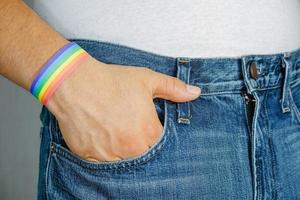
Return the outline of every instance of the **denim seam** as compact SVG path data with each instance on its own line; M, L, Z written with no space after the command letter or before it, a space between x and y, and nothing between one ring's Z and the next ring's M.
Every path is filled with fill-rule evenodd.
M161 149L164 145L164 144L166 140L165 137L162 142L161 140L161 145L156 147L156 148L151 150L151 152L141 159L135 160L131 160L120 163L109 164L105 165L99 164L97 167L97 163L84 163L81 161L73 158L73 154L72 156L67 152L65 152L59 144L53 143L55 147L54 153L56 153L61 156L62 156L67 159L73 163L80 165L80 167L90 170L101 171L113 171L121 169L126 169L130 168L134 166L138 166L148 162L150 160L156 155L158 154Z
M263 179L264 179L264 172L265 167L263 161L264 163L264 157L267 156L261 153L262 161L260 166L257 167L261 169L256 173L259 174L260 180L258 177L257 180L257 190L261 189L259 190L261 191L256 194L258 194L257 198L260 199L264 199L266 195L265 196L266 191ZM266 96L267 92L265 92L263 96L263 101L261 101L261 104L264 109L266 109ZM266 128L267 126L265 121L262 122L264 122L262 126L264 131L268 136L268 129ZM265 140L264 134L262 133L261 137ZM266 148L265 145L261 147L261 149ZM268 172L269 169L265 170ZM262 152L264 151L262 150L261 150ZM260 185L260 189L259 187Z
M49 145L48 156L46 170L45 174L46 174L45 186L46 198L48 200L49 198L48 187L49 173L50 159L51 161L52 147L51 149L52 143L52 135L51 128L52 126L51 119L48 127L47 125L48 131L48 133L50 137L50 141Z
M148 152L141 157L139 158L133 158L132 160L122 161L121 159L120 163L105 164L105 163L101 164L93 163L86 163L86 162L79 159L80 158L76 159L71 153L72 152L65 151L62 146L53 142L51 143L56 147L53 151L66 158L70 161L75 163L86 169L101 171L111 171L120 169L125 168L129 168L132 166L141 165L145 163L146 163L153 158L158 154L160 150L162 150L168 140L170 132L169 129L169 121L170 119L168 109L167 100L165 100L165 131L163 135L162 136L161 140L159 140L156 146Z
M261 188L261 193L259 193L259 194L261 198L259 199L263 199L266 195L265 194L266 190L264 186L264 181L258 180L259 184L260 182ZM270 118L267 118L267 122L264 121L262 122L264 122L262 128L263 126L264 131L267 135L267 139L269 140L269 131L267 127L269 125L267 124L269 119ZM266 103L267 95L268 91L264 93L263 97L263 101L260 103L262 104L264 109L265 109L265 114L267 117L266 108ZM261 179L264 179L263 174L264 176L264 165L262 161L262 165L260 167L262 171L261 173L259 172L258 172L260 175ZM263 140L265 140L264 134L262 134ZM261 148L266 148L264 144L264 147ZM261 158L264 159L264 157ZM274 184L272 183L271 183L272 185ZM269 170L268 168L267 171ZM265 156L264 154L263 156Z
M253 165L253 170L254 178L253 176L254 182L254 198L258 199L257 193L258 185L258 180L256 166L256 147L255 143L256 137L255 130L257 123L256 117L257 119L258 112L260 109L260 104L258 102L257 105L255 106L255 110L253 116L253 122L252 126L253 134L253 139L252 143L253 147L252 154L252 158L254 158ZM257 103L259 98L256 93L253 93L253 94L257 100Z
M265 129L268 129L268 142L270 147L271 159L272 176L274 176L271 178L272 186L273 186L272 190L273 192L273 187L275 191L274 192L275 198L278 199L278 183L276 179L277 174L276 165L276 157L274 149L272 140L271 139L271 135L272 137L273 133L270 127L270 121L268 113L269 113L267 107L265 103L264 106L267 119L267 125L264 127L268 127ZM267 100L269 94L267 91L265 97Z
M292 81L289 81L290 85L291 88L296 87L299 83L300 85L300 78ZM295 84L294 85L294 83L295 83Z
M235 91L229 91L217 92L205 93L201 93L200 95L200 99L201 97L202 96L210 96L215 95L230 94L239 94L243 91L239 90L233 90Z
M44 194L40 194L40 188L39 190L40 184L40 179L41 179L45 178L41 176L41 172L39 171L38 176L38 177L37 181L38 180L36 184L36 188L38 188L38 190L36 194L36 197L37 199L42 195ZM43 133L44 127L44 125L43 122L40 128L40 135L39 133L40 138L40 142L42 142ZM39 157L39 169L40 170L41 163L41 159ZM41 152L41 148L40 146L40 150Z
M277 89L281 87L282 86L279 85L270 87L264 88L257 89L259 88L254 89L253 92L256 91L264 91L268 90ZM296 80L290 81L289 82L290 87L294 87L298 85L300 82L294 85L293 84L298 81L299 81L297 78Z

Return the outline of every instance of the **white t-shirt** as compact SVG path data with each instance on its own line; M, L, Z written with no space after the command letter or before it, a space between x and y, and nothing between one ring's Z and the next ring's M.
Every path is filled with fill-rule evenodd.
M68 39L74 38L87 39L112 42L164 55L173 56L206 57L233 57L248 54L267 54L293 50L300 47L300 0L228 0L224 1L218 0L106 0L33 0L33 9L53 27Z

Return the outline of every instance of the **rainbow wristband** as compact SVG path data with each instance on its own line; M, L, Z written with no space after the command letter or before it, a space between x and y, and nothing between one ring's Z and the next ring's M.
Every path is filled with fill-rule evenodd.
M53 56L51 58L42 68L36 77L33 81L30 88L30 92L41 102L42 102L45 106L52 95L60 85L64 79L74 71L81 61L82 61L89 57L89 54L78 45L74 42L70 42L63 47Z

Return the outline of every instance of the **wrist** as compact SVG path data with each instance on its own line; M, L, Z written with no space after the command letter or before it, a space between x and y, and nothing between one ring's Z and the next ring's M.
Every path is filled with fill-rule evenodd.
M89 74L94 73L96 72L92 71L92 70L95 66L98 68L104 68L105 64L98 61L92 57L90 55L90 57L80 63L79 64L74 72L64 80L54 93L51 98L48 102L46 106L49 110L51 112L56 116L62 116L69 105L73 105L71 101L75 98L79 98L76 95L81 92L79 86L83 84L84 82L88 82L89 80ZM105 71L101 69L101 73Z
M41 69L32 82L30 89L30 91L42 104L46 105L53 94L66 78L71 75L82 62L90 57L88 53L77 44L73 42L69 42L56 52Z

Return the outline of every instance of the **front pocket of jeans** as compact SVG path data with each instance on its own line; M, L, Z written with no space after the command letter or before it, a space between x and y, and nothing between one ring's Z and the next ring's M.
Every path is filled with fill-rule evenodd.
M121 160L113 161L105 161L95 162L84 160L79 157L73 153L65 146L56 142L51 142L51 155L56 156L60 159L64 160L68 160L70 162L79 166L87 169L108 171L117 169L126 168L133 166L145 164L155 157L163 148L168 138L169 132L168 126L169 126L168 120L169 122L168 101L163 99L164 120L163 118L163 130L158 140L148 149L140 155L133 157Z

